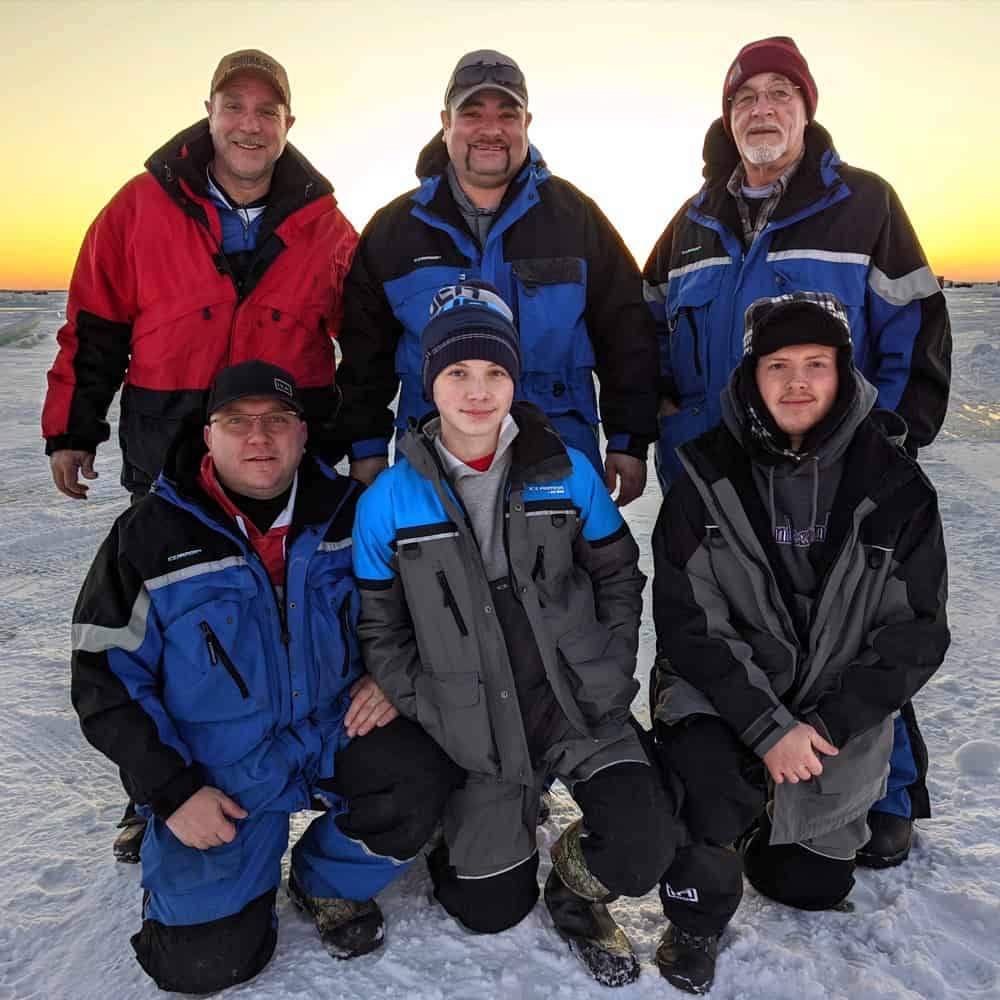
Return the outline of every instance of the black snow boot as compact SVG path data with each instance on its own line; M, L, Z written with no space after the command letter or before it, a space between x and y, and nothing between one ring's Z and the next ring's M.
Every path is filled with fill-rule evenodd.
M870 811L866 819L871 832L870 840L856 853L856 865L878 869L887 868L899 865L908 857L911 847L913 822L910 818L879 811Z
M113 844L113 853L116 861L123 863L135 864L140 862L140 850L146 827L146 819L135 811L134 804L130 801L127 806L122 819L117 826L122 830L116 837Z
M676 988L697 995L707 993L713 984L719 940L719 936L699 936L688 933L671 924L662 936L655 957L660 974Z
M381 946L384 941L384 919L379 907L373 899L358 901L336 897L327 898L310 896L304 891L292 868L288 881L288 894L294 904L312 917L324 945L331 956L338 959L348 959L367 954Z
M599 983L611 987L627 985L638 979L640 967L628 938L609 913L606 904L615 898L589 870L580 845L581 822L578 820L564 831L551 850L553 866L544 888L544 900L558 932Z

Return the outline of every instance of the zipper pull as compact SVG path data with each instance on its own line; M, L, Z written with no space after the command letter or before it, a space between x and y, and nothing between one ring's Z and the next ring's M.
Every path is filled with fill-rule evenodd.
M212 632L210 627L206 621L201 621L199 626L205 637L207 647L212 665L217 665L219 660Z

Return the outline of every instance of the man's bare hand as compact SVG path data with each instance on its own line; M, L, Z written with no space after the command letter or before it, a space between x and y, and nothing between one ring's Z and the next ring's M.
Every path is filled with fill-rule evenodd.
M669 417L679 412L679 408L674 400L664 396L660 401L658 413L659 417Z
M381 472L388 468L388 460L386 456L376 456L370 458L360 459L350 463L349 470L349 476L369 486Z
M229 819L244 819L248 812L217 788L205 785L187 799L166 821L166 825L178 840L188 847L205 850L231 842L236 834L236 829Z
M385 726L399 716L399 712L388 700L374 679L368 674L357 680L350 689L352 701L345 718L345 727L348 737L364 736L374 728Z
M94 468L95 453L81 450L62 449L52 453L50 457L50 467L54 483L60 492L74 499L87 499L89 487L79 481L78 472L86 479L93 480L99 477Z
M763 760L775 784L781 784L785 780L793 784L810 779L823 773L823 767L815 751L835 757L839 750L823 738L812 726L799 722L794 729L787 733L768 751L763 756Z
M640 496L645 488L647 471L645 461L620 452L612 452L606 455L605 470L605 484L610 494L614 495L616 487L618 491L616 499L617 507L622 508Z

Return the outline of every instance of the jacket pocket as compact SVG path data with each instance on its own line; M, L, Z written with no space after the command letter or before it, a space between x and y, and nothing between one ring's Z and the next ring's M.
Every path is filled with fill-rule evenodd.
M204 636L210 660L213 666L221 663L236 685L243 699L247 700L250 696L249 688L238 669L213 631L207 621L202 620L199 624L200 630Z
M592 728L624 721L628 714L631 703L639 688L638 682L634 679L635 659L630 653L625 642L604 626L595 621L586 623L563 634L557 641L558 651L567 668L575 699L584 717Z
M705 375L711 335L710 315L719 292L723 271L722 266L702 268L673 279L669 284L666 311L669 363L681 406L690 406L695 398L704 398L706 391ZM726 375L733 366L733 359L740 355L742 343L728 344L728 356L723 367ZM732 337L727 329L723 335L727 342Z
M511 304L520 333L525 372L550 373L561 376L562 381L567 387L577 369L593 369L595 357L584 319L586 308L586 267L583 259L571 257L518 259L510 262L513 275L514 300Z
M238 835L232 842L205 850L186 847L173 834L162 820L154 817L150 822L142 847L142 886L149 891L173 894L186 894L206 889L216 882L235 877L243 866L243 838Z
M418 721L458 765L472 772L493 774L497 773L497 761L493 743L492 730L482 684L478 673L470 672L455 673L421 674L416 678L415 689Z

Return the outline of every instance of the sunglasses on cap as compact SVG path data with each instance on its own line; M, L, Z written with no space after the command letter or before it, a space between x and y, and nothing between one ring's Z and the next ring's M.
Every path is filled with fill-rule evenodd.
M488 82L512 89L526 99L526 87L524 75L518 67L504 63L479 63L458 68L453 75L445 103L450 103L451 98L456 90L462 90Z

